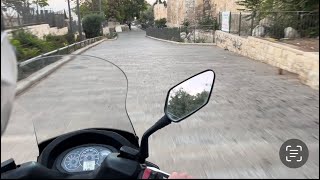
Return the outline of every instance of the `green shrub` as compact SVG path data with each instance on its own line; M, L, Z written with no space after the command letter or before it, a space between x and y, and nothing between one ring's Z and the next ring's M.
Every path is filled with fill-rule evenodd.
M68 42L65 36L66 35L54 35L48 34L50 35L45 36L45 39L47 43L52 44L52 46L55 48L53 49L57 49L68 45Z
M178 28L149 28L147 29L146 30L146 34L147 36L151 36L157 38L173 41L177 41L178 42L182 41L180 37L180 29Z
M66 35L57 36L55 35L48 35L44 37L44 40L41 39L29 32L21 29L16 31L12 33L11 44L16 48L18 61L20 61L28 59L54 50L65 46L69 44L67 38L66 40Z
M310 38L314 38L319 36L319 27L310 27L305 30L301 32L305 35L305 36Z
M75 35L72 33L68 33L64 35L65 38L68 43L69 44L71 44L75 43Z
M16 49L17 51L17 57L19 61L28 59L47 52L51 51L55 49L54 44L49 42L44 41L27 31L22 30L18 30L14 32L13 31L11 42Z
M166 18L163 18L161 19L153 21L155 22L155 26L159 28L167 27L166 26L167 21Z
M219 26L218 22L216 18L212 18L211 16L207 16L203 18L199 21L199 25L202 26L199 28L204 29L216 30L220 27Z
M85 32L86 36L86 38L91 38L96 37L101 35L101 24L104 20L104 17L100 15L96 14L91 14L87 15L83 18L82 23L83 31Z
M21 30L20 30L13 32L12 40L13 39L14 39L18 40L23 47L28 48L36 48L40 50L40 52L47 52L54 49L53 44L49 43L46 43L46 41L42 40L36 36L31 33L27 31Z
M17 52L17 57L18 61L19 61L31 58L36 56L40 54L40 50L37 48L23 47L23 46L19 40L17 39L13 39L12 38L11 43L15 48Z
M116 32L111 31L109 34L108 33L106 37L109 39L113 39L118 36Z

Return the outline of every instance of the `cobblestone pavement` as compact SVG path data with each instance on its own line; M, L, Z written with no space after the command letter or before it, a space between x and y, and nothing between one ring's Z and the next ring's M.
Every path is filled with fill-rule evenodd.
M295 75L287 73L279 76L277 68L235 54L216 47L171 44L146 38L144 31L122 32L117 41L107 41L89 50L84 53L105 58L120 66L126 72L129 82L129 92L127 102L128 112L137 132L140 137L146 129L155 123L163 114L163 109L167 91L172 86L190 76L206 69L213 69L217 74L212 97L208 105L195 114L179 124L173 124L155 133L150 139L150 156L149 160L157 164L165 171L186 171L195 177L206 178L319 178L319 92L301 84ZM38 112L45 108L52 108L53 113L57 110L60 114L63 110L47 105L58 102L41 96L47 96L43 92L56 93L57 98L63 96L65 91L54 92L49 90L62 83L74 83L62 78L71 72L69 67L77 61L72 61L22 95L18 97L13 116L13 121L9 124L8 131L2 139L1 160L13 155L19 161L34 160L36 155L34 142L33 130L30 124L31 119L39 119L50 118ZM281 163L279 156L279 150L283 142L292 138L300 139L306 143L310 153L308 161L303 167L296 169L289 169ZM103 101L99 101L98 105L90 104L90 110L85 110L74 102L68 111L79 108L86 116L93 115L92 123L102 124L104 114L98 115L96 110ZM90 86L76 86L95 90L103 87L100 83L90 83ZM51 130L59 120L53 120ZM74 114L68 118L76 119L78 114ZM95 71L100 74L103 78L104 71ZM119 77L114 73L114 78Z

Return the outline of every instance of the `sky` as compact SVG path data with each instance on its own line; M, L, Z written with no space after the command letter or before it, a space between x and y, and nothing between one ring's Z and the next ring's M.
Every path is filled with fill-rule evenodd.
M45 8L50 8L55 11L57 11L65 9L66 11L68 10L67 1L67 0L48 0L49 6ZM152 4L157 0L147 0L148 3ZM71 2L71 7L75 7L75 3Z
M198 93L200 93L204 90L206 91L210 91L214 75L212 71L208 71L204 73L203 73L188 80L173 89L173 90L170 94L170 95L175 93L176 92L181 88L183 88L188 94L195 95Z

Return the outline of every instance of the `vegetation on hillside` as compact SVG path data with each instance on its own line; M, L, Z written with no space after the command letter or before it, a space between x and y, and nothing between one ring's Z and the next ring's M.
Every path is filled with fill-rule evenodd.
M44 53L49 52L54 50L65 46L74 42L74 38L73 34L69 34L58 36L60 35L48 35L43 38L45 39L41 39L29 32L24 30L18 30L12 33L11 42L14 47L15 47L17 55L18 61L20 61L28 59L39 55Z

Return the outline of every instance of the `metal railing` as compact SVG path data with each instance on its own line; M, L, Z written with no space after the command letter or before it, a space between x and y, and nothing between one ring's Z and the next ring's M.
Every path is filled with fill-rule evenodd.
M248 12L230 13L229 22L229 33L236 34L240 36L250 36L269 37L277 39L285 38L289 34L284 31L290 32L286 28L290 27L295 30L289 29L292 36L291 38L306 37L315 37L319 36L319 12L293 11L281 11L279 12L258 12L254 13L252 12ZM218 20L221 21L222 17L222 13L220 11ZM220 26L223 22L219 22ZM292 35L293 32L296 35Z
M32 58L18 63L18 80L21 80L27 77L33 73L45 67L46 66L51 64L61 59L61 56L50 57L50 59L48 56L60 55L64 55L69 54L79 49L89 45L103 39L103 36L99 36L101 37L97 37L88 39L78 42L69 45L55 50ZM43 57L47 57L48 58L43 58Z
M44 24L49 24L51 28L52 27L56 27L61 28L65 27L68 25L68 21L65 20L65 15L62 13L58 13L53 11L43 10L38 11L40 12L35 12L34 10L29 12L22 15L18 14L17 13L12 15L8 13L4 15L3 20L4 18L4 24L7 29L12 29L35 25Z

